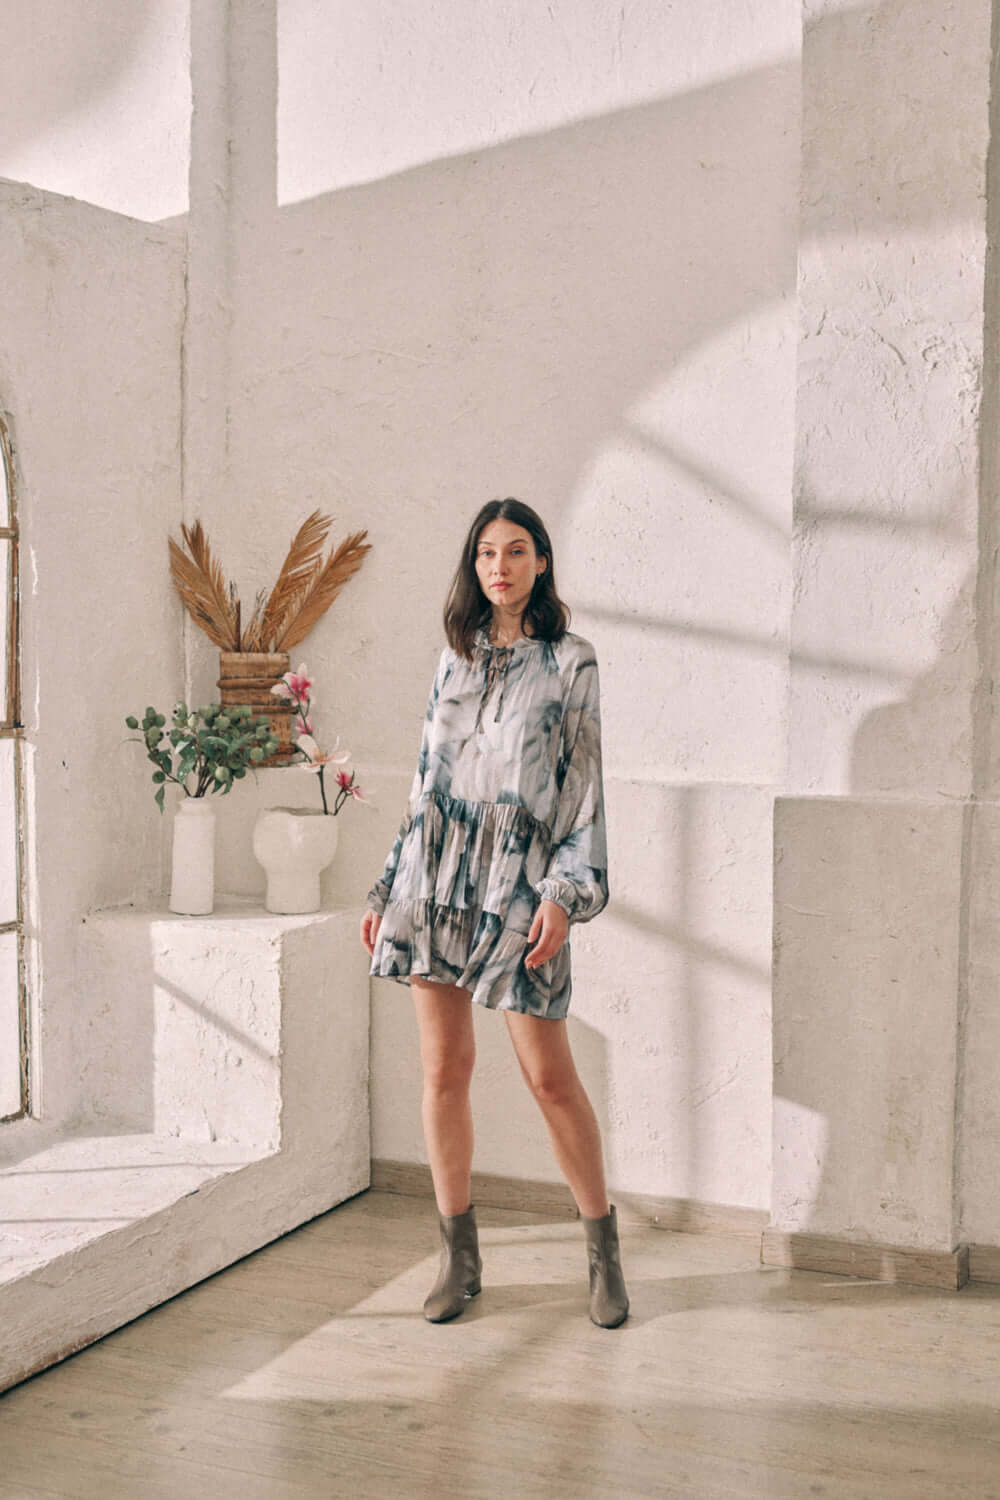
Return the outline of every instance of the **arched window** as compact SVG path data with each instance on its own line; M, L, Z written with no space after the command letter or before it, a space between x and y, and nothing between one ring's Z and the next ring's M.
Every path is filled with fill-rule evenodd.
M0 418L0 592L3 596L0 617L0 1120L16 1117L28 1111L27 1021L24 979L21 721L18 610L18 526L12 450L7 427Z

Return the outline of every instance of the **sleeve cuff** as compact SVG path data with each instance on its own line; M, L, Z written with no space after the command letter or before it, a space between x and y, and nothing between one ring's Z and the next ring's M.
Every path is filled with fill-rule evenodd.
M566 912L568 918L572 920L578 903L576 893L572 884L568 881L560 879L547 877L539 882L535 888L540 901L548 901L558 905Z

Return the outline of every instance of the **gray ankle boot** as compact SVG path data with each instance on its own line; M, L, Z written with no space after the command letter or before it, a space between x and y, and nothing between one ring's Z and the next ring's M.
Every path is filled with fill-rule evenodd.
M592 1219L581 1216L585 1231L589 1263L590 1289L590 1318L596 1325L606 1328L618 1327L625 1319L630 1308L621 1265L615 1205L611 1204L609 1214L601 1218Z
M481 1291L481 1268L474 1206L470 1206L465 1213L453 1216L439 1215L442 1249L438 1279L424 1303L424 1316L429 1321L437 1323L452 1319L464 1311L467 1301Z

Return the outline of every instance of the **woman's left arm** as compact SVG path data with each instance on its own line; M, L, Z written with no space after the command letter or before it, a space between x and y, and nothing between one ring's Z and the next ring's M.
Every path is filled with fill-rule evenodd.
M561 751L557 772L560 788L551 855L545 877L534 887L542 902L550 901L563 909L570 923L589 921L603 910L608 900L606 829L602 769L599 676L595 655L590 650L575 666L563 720Z

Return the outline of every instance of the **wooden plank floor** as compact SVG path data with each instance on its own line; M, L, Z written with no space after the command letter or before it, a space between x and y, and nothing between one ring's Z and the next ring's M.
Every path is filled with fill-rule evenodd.
M755 1241L626 1227L622 1247L634 1312L622 1330L598 1330L587 1320L585 1258L580 1224L506 1210L480 1210L485 1291L454 1324L429 1326L419 1310L438 1263L431 1201L372 1192L336 1209L0 1397L0 1495L5 1500L189 1500L305 1500L309 1497L566 1497L732 1497L736 1500L1000 1500L1000 1288L972 1285L959 1294L760 1267Z

